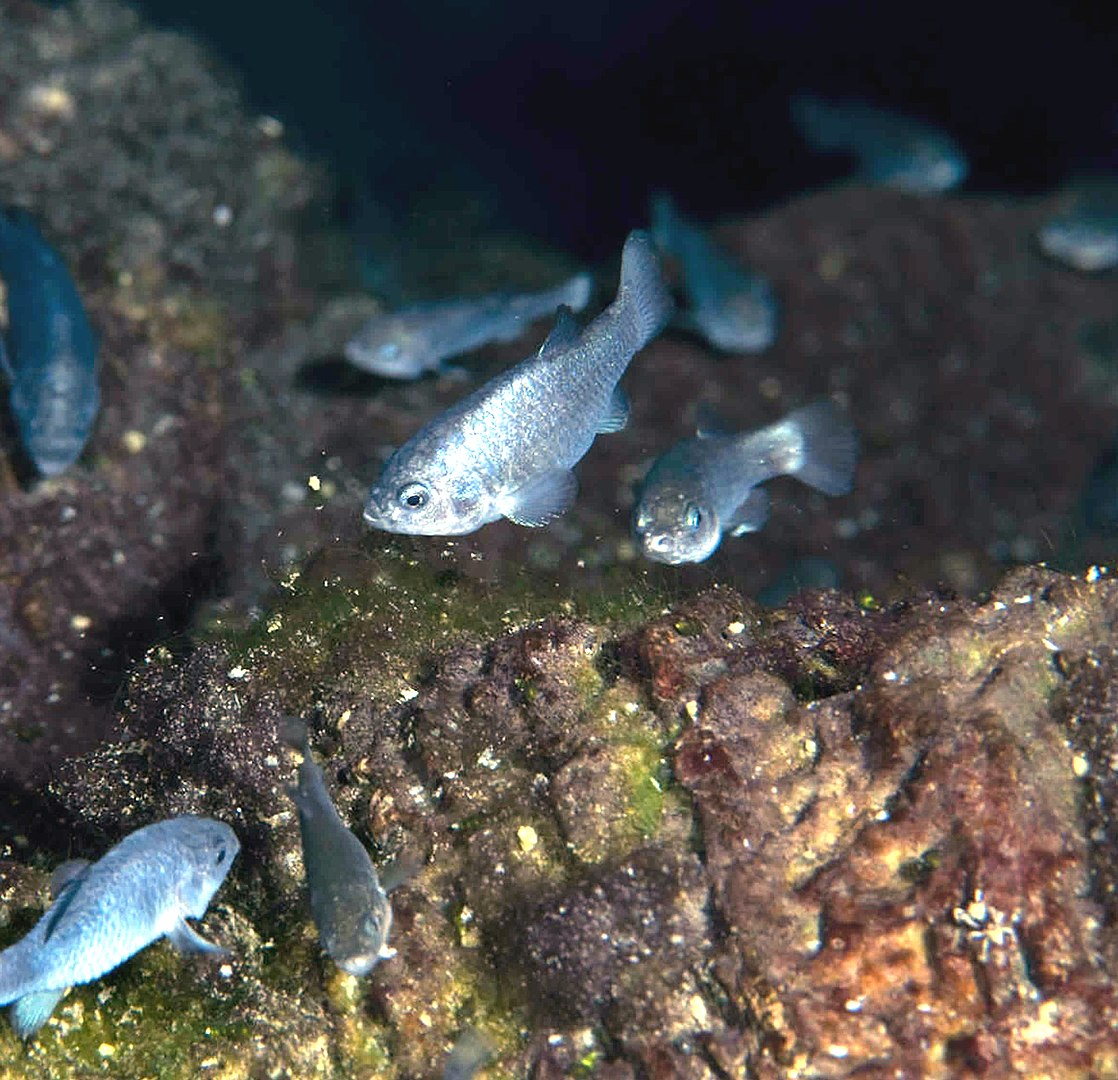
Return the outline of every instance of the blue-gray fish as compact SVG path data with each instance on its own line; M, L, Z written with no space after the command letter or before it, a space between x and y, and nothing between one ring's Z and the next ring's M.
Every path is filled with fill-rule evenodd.
M570 507L578 488L572 468L586 453L598 433L620 430L626 423L629 408L617 385L634 354L657 334L671 314L671 302L663 282L655 247L646 233L633 232L623 249L620 282L616 300L581 332L568 308L560 308L555 327L537 354L502 373L428 424L392 455L371 490L363 517L370 526L392 532L443 536L468 533L502 517L526 526L543 526Z
M446 360L497 341L512 341L518 337L537 319L552 316L561 304L580 312L589 301L592 284L589 274L580 274L559 286L545 291L522 294L499 293L475 298L426 303L375 316L366 322L345 347L346 358L356 367L385 377L412 380L428 371L441 370Z
M1100 272L1118 267L1118 178L1110 174L1088 174L1076 178L1059 193L1060 211L1038 229L1037 238L1040 248L1050 257L1083 272Z
M30 218L19 210L0 211L0 272L7 290L8 324L6 358L0 349L0 361L10 386L10 406L26 451L41 474L49 477L63 472L78 459L90 436L100 403L96 340L75 284L62 258L47 244Z
M450 1051L444 1064L442 1080L472 1080L493 1056L493 1045L477 1028L466 1028L458 1038Z
M343 822L330 796L322 770L313 759L305 724L288 722L284 737L303 752L298 771L298 785L288 790L297 807L311 909L323 949L342 970L359 977L368 974L380 960L396 955L386 944L393 918L390 902L365 847Z
M641 488L633 517L633 533L644 555L655 561L671 564L705 561L717 548L725 532L735 536L760 529L768 518L769 500L765 490L757 486L780 475L790 475L830 496L850 492L857 458L857 436L847 417L829 401L820 401L795 411L769 427L750 433L701 435L678 443L654 463Z
M858 177L865 182L883 185L922 195L942 193L960 184L968 173L968 162L961 148L948 134L926 122L856 100L827 101L810 94L800 94L790 102L792 120L811 149L825 153L844 152L858 159Z
M669 195L657 192L651 200L652 236L661 250L679 260L684 290L691 306L684 321L715 347L730 352L759 352L771 347L777 332L777 302L770 283L762 276L752 273L714 243L703 229L680 214Z
M225 952L206 940L187 924L186 918L200 919L225 878L240 846L232 829L223 822L197 816L179 816L134 830L94 864L74 860L60 867L54 879L56 898L46 913L25 937L0 953L0 1005L12 1004L11 1025L22 1039L33 1035L47 1020L67 988L101 977L164 935L181 951Z

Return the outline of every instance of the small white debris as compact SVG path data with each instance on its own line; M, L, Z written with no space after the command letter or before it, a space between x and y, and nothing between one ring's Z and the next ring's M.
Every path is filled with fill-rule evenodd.
M322 486L320 477L316 475L310 475L307 480L307 485L312 491L319 492Z
M73 614L70 620L70 625L73 630L78 633L83 633L89 630L92 625L92 618L84 614Z
M212 220L215 226L222 228L228 227L232 223L234 215L231 207L225 204L220 204L214 207L212 214Z
M833 1044L827 1049L827 1053L832 1057L838 1059L845 1059L849 1054L849 1050L846 1046L835 1044Z
M1083 755L1077 754L1072 757L1072 770L1075 776L1081 779L1087 776L1090 772L1090 761Z
M246 679L250 673L245 668L239 665L236 665L227 672L227 678L231 680L237 681Z
M693 721L697 720L700 712L700 707L697 700L689 700L684 707L685 711L689 718Z
M745 624L740 621L735 621L728 624L726 628L726 632L731 635L737 636L744 632L745 628Z
M419 691L410 686L406 686L400 693L399 698L400 702L408 702L418 697Z
M531 825L522 825L517 828L517 835L518 843L522 851L526 853L531 852L538 844L539 839L536 831Z
M77 516L77 510L72 506L65 506L61 508L59 515L59 520L63 523L67 523L74 520Z
M494 754L492 747L486 747L476 760L476 764L480 767L488 769L492 771L498 769L501 763L500 759Z
M882 677L885 682L896 682L898 679L898 675L896 671L890 670L885 672Z
M1012 602L1017 605L1023 605L1032 604L1034 597L1030 594L1026 594L1014 598Z
M278 139L284 135L284 126L281 120L275 117L268 115L261 115L256 122L257 129L265 138Z

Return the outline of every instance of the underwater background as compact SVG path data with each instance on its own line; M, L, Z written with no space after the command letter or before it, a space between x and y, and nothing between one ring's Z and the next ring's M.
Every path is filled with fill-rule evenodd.
M82 457L58 477L37 474L13 398L0 423L0 948L20 940L51 902L50 873L68 857L96 859L135 828L182 813L207 814L233 826L242 850L203 923L226 961L181 958L164 942L65 997L42 1032L25 1044L0 1022L0 1076L426 1077L458 1074L453 1049L480 1039L491 1077L1118 1076L1118 773L1118 269L1077 267L1041 246L1039 232L1089 202L1118 231L1118 13L1099 5L682 4L191 4L0 0L0 205L26 211L71 273L98 340L100 407ZM346 362L346 344L372 316L438 300L547 288L583 271L593 278L584 324L613 300L625 235L649 226L649 196L665 190L720 250L772 284L778 315L776 340L748 356L713 348L693 326L670 325L635 357L622 383L632 407L626 428L600 436L576 468L580 492L570 511L538 530L500 520L466 536L402 536L367 528L361 506L395 446L545 342L550 318L412 382L383 378ZM650 462L705 421L751 432L822 398L851 418L861 446L851 492L829 497L785 476L769 483L770 518L701 562L672 567L644 559L630 522ZM398 859L412 869L392 895L392 956L358 979L321 951L306 895L285 716L303 717L341 815L381 868ZM818 154L797 128L789 104L800 94L895 111L951 136L969 165L960 187L928 196L878 183L860 153ZM23 314L7 270L1 326L11 346ZM664 262L683 309L682 260Z

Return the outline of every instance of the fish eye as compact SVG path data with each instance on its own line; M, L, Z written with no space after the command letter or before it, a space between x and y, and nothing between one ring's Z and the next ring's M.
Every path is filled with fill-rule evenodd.
M702 521L702 513L699 507L694 504L688 504L685 514L684 522L687 527L692 530L697 530Z
M397 501L401 506L411 509L420 509L427 505L431 496L429 490L424 484L417 482L412 482L401 487L397 493Z

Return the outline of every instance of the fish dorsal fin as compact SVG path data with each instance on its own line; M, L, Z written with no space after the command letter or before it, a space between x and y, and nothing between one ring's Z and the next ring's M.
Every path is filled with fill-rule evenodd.
M597 433L612 433L622 430L627 424L629 416L629 404L626 396L620 388L615 388L611 397L608 410L599 423Z
M43 942L47 941L55 930L87 875L91 864L87 860L75 859L61 863L52 874L51 890L54 901L47 915L43 930Z
M577 481L572 471L567 469L555 469L538 475L506 497L500 509L503 516L520 525L531 527L542 527L566 511L573 503L577 493Z
M580 328L570 307L564 304L557 307L555 324L540 348L537 357L542 360L549 359L573 346L577 341L581 333Z

